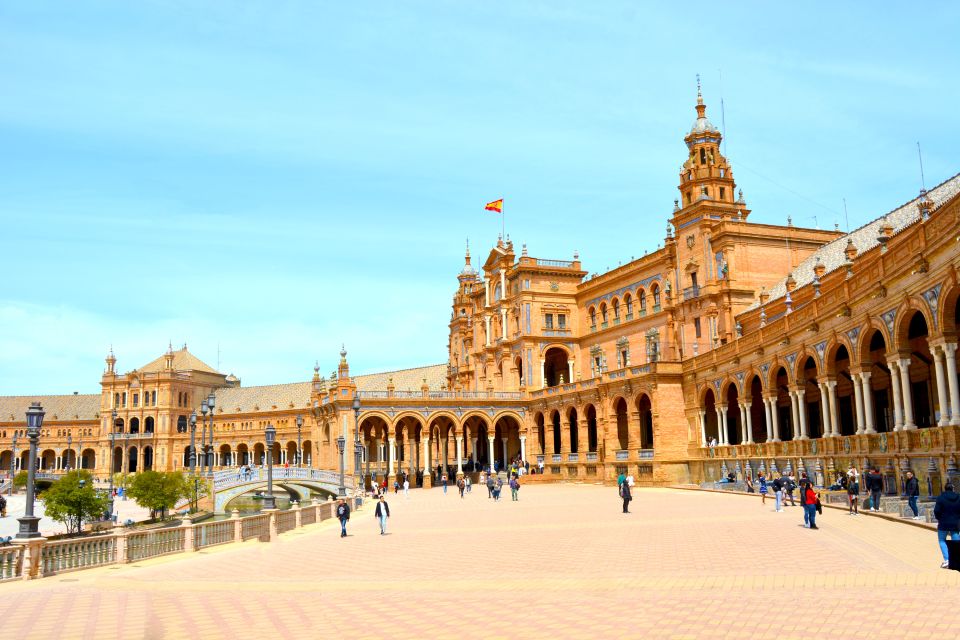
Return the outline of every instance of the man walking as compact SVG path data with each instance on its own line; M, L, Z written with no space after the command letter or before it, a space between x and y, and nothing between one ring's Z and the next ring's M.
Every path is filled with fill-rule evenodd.
M628 483L624 482L621 486L621 494L623 501L623 513L625 514L629 513L629 504L632 499L631 489Z
M375 517L378 518L380 527L380 534L385 536L387 527L387 520L390 515L389 507L385 500L385 496L381 495L375 511Z
M859 483L856 476L848 476L847 490L849 505L849 515L858 515Z
M494 486L495 484L494 477L492 473L487 475L488 499L493 497Z
M952 484L948 482L944 487L943 493L937 498L934 509L934 514L938 522L938 538L943 560L940 568L949 568L949 552L946 543L947 535L953 541L960 541L960 494L956 493Z
M406 499L409 499L409 489L410 485L408 477L404 476L403 486L404 494Z
M515 474L510 481L510 486L512 498L512 501L518 501L518 492L520 485L518 478Z
M781 474L773 480L772 485L775 497L775 512L782 512L784 480Z
M441 481L443 489L443 493L446 494L447 490L448 482L446 473L442 473Z
M908 504L913 513L913 520L921 520L918 509L919 487L919 482L911 470L906 472L905 494L908 498Z
M883 487L883 479L876 467L873 467L868 473L864 474L866 488L870 491L871 499L870 511L879 512L880 498Z
M341 524L341 537L346 537L347 533L346 529L347 523L350 517L350 508L343 498L340 498L336 510L336 516Z

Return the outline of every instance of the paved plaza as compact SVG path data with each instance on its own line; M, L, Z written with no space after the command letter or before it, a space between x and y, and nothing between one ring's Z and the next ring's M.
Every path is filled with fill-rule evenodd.
M944 637L955 632L960 618L960 574L942 569L934 531L826 508L818 531L803 529L800 507L774 514L772 503L741 496L666 489L637 490L631 515L622 514L615 488L586 485L524 486L519 502L489 500L481 487L461 501L454 490L411 491L409 500L391 494L390 535L380 536L370 503L354 515L348 539L340 539L337 523L329 521L282 535L279 542L227 545L205 551L3 585L2 621L11 638L159 638L340 637L443 638L559 637L756 638Z

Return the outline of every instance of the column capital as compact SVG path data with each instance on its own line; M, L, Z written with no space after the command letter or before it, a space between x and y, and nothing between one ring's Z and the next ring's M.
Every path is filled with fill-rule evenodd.
M953 356L956 352L958 348L958 342L954 342L946 341L939 345L947 355Z

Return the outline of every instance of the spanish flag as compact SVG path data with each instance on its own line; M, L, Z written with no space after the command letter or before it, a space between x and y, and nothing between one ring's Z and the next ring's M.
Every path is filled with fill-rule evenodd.
M485 204L485 210L493 211L499 213L503 213L503 199L499 199Z

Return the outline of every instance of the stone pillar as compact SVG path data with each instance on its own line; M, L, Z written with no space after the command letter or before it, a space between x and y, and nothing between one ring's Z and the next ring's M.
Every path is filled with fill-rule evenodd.
M705 420L706 412L702 410L697 412L701 436L701 442L703 447L708 447L708 442L706 432L706 424Z
M389 437L388 442L388 472L387 470L388 477L393 477L395 474L395 470L394 466L395 462L395 443L396 441L394 437Z
M473 437L471 440L471 446L470 457L471 463L476 464L477 460L476 452L477 454L478 437Z
M520 445L521 459L526 462L526 447L525 449L526 435L520 435Z
M746 440L748 444L753 444L752 427L752 416L751 407L749 403L744 403L744 414L746 418L746 425L745 427L747 436Z
M541 388L546 388L545 363L545 359L541 357L540 361L541 369Z
M902 398L902 388L899 380L900 376L899 365L897 360L892 360L887 362L890 373L891 387L893 392L894 406L894 431L899 431L903 425Z
M799 419L799 425L800 435L798 439L803 440L809 439L807 425L807 406L805 400L805 389L800 389L795 391L797 404L797 412Z
M828 387L826 382L819 382L818 387L820 391L821 399L820 407L821 409L822 433L822 437L828 437L832 435L832 429L830 413Z
M960 425L960 383L958 383L956 354L958 343L947 342L940 346L944 352L946 363L951 412L949 425Z
M863 371L860 375L862 386L862 398L864 417L864 433L871 434L876 433L874 418L874 409L872 397L872 390L870 380L872 375L870 371Z
M912 430L916 428L912 399L912 392L910 384L910 376L909 372L910 358L898 359L900 370L900 376L902 391L903 415L903 430Z
M856 433L860 434L864 433L865 426L864 417L864 409L862 391L862 383L859 373L852 373L851 375L854 394L855 420Z
M830 401L830 410L832 430L832 435L836 437L840 436L840 422L838 404L838 398L836 389L837 385L837 381L833 380L829 380L827 383Z
M421 457L421 469L425 476L430 474L430 439L429 436L421 439L422 454Z
M457 474L460 475L463 473L462 464L463 437L463 436L459 434L456 438L456 447L457 469Z
M931 349L934 359L940 417L938 421L938 426L943 427L949 425L949 419L952 408L949 407L948 402L946 379L943 362L944 353L940 346Z
M715 412L717 417L718 429L718 445L726 445L724 430L725 432L721 409L719 406L715 406Z
M494 436L488 434L488 453L489 461L488 461L491 471L494 467L494 455L495 449L494 440Z
M720 410L722 415L722 419L721 426L722 424L723 443L728 445L728 432L727 415L728 407L725 405L721 405Z
M508 451L508 440L505 436L501 438L503 455L504 464L504 468L509 468Z
M571 358L568 362L568 374L567 383L572 383L575 381L574 376L574 360Z
M772 419L771 400L770 398L763 398L765 423L766 435L765 442L769 442L773 441Z
M779 419L777 407L777 396L773 396L770 400L771 428L773 442L779 442L780 440Z
M486 314L485 319L485 346L491 346L491 316Z

